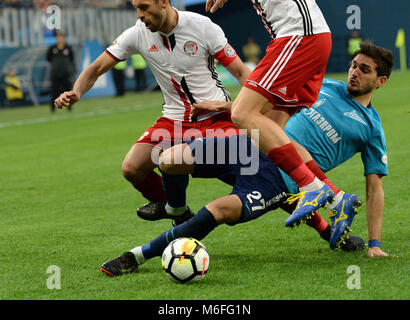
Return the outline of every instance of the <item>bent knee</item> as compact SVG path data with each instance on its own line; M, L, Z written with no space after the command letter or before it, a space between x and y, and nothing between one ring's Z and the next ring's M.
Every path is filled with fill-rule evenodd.
M218 224L227 223L233 223L238 222L240 218L242 213L242 203L240 199L235 195L230 195L213 201L206 206L207 208L213 215Z
M164 172L171 175L189 174L193 172L194 163L194 159L191 150L187 144L181 144L173 147L164 151L161 155L159 159L159 168Z
M234 124L239 128L245 128L247 127L249 118L247 117L246 116L243 111L237 108L233 108L231 112L231 118Z
M142 181L145 177L153 168L153 166L143 164L136 163L126 160L124 160L122 164L121 170L123 174L124 177L128 180L134 180L132 181L140 180Z
M160 155L159 160L159 166L160 170L166 173L168 173L172 170L173 162L173 157L171 151L170 153L170 149L167 149Z
M213 208L210 210L214 216L215 220L220 224L225 223L233 223L237 222L240 218L240 212L238 212L227 207L220 207L218 208Z
M253 128L255 124L255 118L263 116L272 109L273 105L269 102L264 102L264 101L257 103L252 103L249 99L244 101L234 102L231 109L231 118L235 125L242 129L246 129Z
M124 160L122 164L121 170L123 174L125 177L128 176L132 175L136 170L135 166L130 163L129 162Z
M232 108L231 114L231 118L234 123L238 128L245 129L253 128L254 126L254 121L255 117L261 116L262 114L259 110L255 109L246 108L244 109L239 105L237 106Z

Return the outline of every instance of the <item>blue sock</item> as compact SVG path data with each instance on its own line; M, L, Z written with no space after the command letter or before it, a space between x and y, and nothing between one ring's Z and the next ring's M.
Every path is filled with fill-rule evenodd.
M168 205L174 208L184 207L186 204L186 191L189 181L189 175L169 175L161 171L162 175L162 182L165 193L168 201Z
M210 232L218 226L217 222L211 213L204 206L196 215L187 221L181 224L176 226L169 230L163 233L146 245L142 246L142 252L145 259L149 259L157 256L161 256L163 251L167 246L171 242L175 239L182 237L191 237L200 240L207 236Z

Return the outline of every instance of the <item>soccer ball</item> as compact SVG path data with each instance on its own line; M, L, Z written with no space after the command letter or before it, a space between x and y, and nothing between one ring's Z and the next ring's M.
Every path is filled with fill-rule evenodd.
M209 256L205 246L197 240L192 238L179 238L172 241L165 249L162 255L162 267L165 273L172 279L177 282L184 283L191 281L199 281L206 275L209 265Z

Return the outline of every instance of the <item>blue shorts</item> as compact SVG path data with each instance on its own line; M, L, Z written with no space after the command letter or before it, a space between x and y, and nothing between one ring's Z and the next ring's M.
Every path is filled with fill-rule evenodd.
M240 199L242 203L242 211L240 219L231 225L239 223L243 223L257 218L269 211L277 209L286 199L288 195L288 190L278 169L268 157L257 149L246 135L237 135L227 138L212 138L198 139L188 142L195 159L195 170L191 176L201 178L216 178L233 186L233 191L230 193L237 195Z

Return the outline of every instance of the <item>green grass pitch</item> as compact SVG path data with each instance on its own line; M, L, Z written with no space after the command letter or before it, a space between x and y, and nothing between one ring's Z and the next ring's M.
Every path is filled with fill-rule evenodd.
M410 165L410 134L409 129L410 75L395 72L385 87L374 93L373 103L382 118L387 140L389 161L389 175L383 179L385 195L382 247L387 253L398 256L375 259L368 258L366 252L346 253L339 250L332 251L316 232L305 225L291 231L283 225L287 214L279 210L269 213L255 221L234 227L220 226L203 241L210 253L210 269L204 280L194 284L182 285L174 283L164 276L159 257L147 262L134 274L111 278L102 273L98 268L102 263L134 247L145 243L170 227L170 221L147 222L136 217L136 208L146 202L122 176L121 165L123 158L135 140L159 117L163 100L161 93L128 94L124 97L80 101L71 113L63 109L51 115L47 106L8 109L0 112L0 299L6 300L155 299L193 299L197 300L232 299L252 299L265 300L288 299L391 299L403 300L410 298L410 251L408 218L410 203L408 194ZM358 194L365 200L365 183L360 155L327 174L341 188ZM211 200L229 193L231 188L216 180L191 179L188 194L189 205L196 211ZM353 225L353 234L362 236L367 241L366 213L363 206ZM349 266L357 266L360 271L360 289L348 289ZM57 273L46 273L50 266L57 266L60 271L60 287L50 289L50 278ZM234 97L239 88L229 88ZM331 76L345 80L345 74ZM321 214L327 219L327 211L322 208Z

